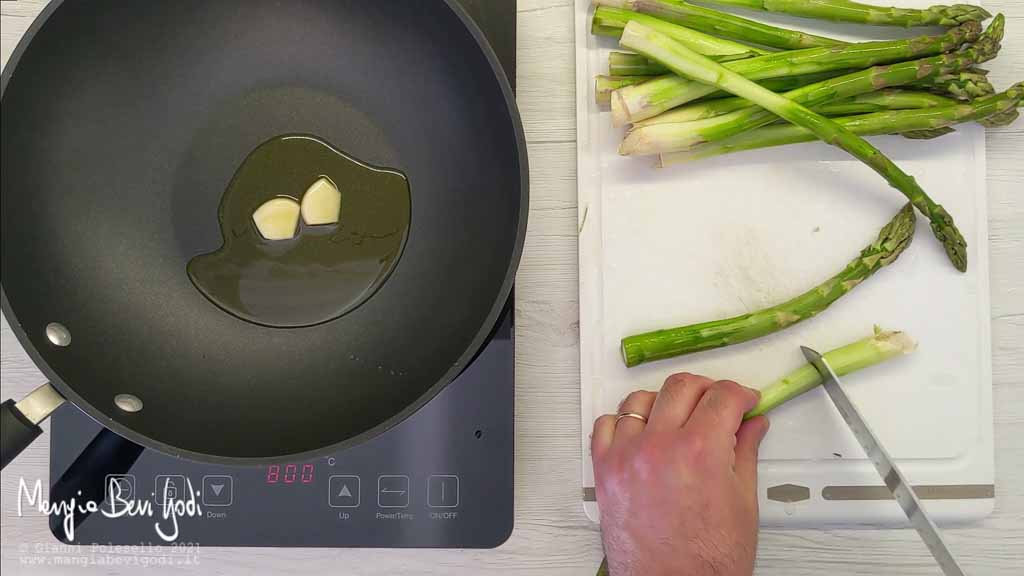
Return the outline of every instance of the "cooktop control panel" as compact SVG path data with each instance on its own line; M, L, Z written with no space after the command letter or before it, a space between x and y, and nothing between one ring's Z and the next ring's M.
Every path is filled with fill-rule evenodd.
M513 516L513 409L514 403L512 322L509 310L487 346L467 369L437 397L397 427L364 444L314 460L285 461L257 467L222 466L186 461L138 447L136 459L123 466L115 460L96 467L101 458L81 457L85 454L100 454L111 434L73 406L65 405L52 417L51 440L51 502L77 501L72 514L51 514L51 530L59 540L71 543L230 546L486 548L502 544L511 532ZM86 509L91 500L98 506L92 513Z

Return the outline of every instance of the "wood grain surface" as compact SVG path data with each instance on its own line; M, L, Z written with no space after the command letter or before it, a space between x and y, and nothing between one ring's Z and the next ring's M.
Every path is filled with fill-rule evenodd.
M104 550L92 556L97 564L73 570L67 566L82 550L47 549L53 543L44 518L31 511L18 518L16 506L18 478L46 478L47 442L38 442L2 473L0 566L5 574L135 574L134 558L153 562L146 574L271 574L290 575L317 573L373 575L414 574L442 575L517 574L591 576L602 557L598 531L583 515L580 499L578 317L573 0L519 0L519 101L530 146L532 197L529 234L517 286L517 364L516 529L507 544L493 551L425 551L309 549L201 549L193 567L160 565L165 552ZM947 539L970 575L1018 575L1024 562L1024 182L1024 120L1012 128L989 132L988 141L994 392L996 437L996 512L981 524L947 530ZM788 530L762 532L756 574L785 576L854 575L935 575L938 569L914 532L907 530ZM997 87L1024 80L1024 1L990 0L985 6L1008 15L1008 32L1002 56L990 66ZM21 397L42 380L3 320L1 339L2 398ZM5 0L0 3L0 46L3 64L46 0Z

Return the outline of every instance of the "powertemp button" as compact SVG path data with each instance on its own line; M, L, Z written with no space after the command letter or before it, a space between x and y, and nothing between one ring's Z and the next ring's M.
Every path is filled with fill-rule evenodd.
M409 489L410 491L410 480L408 476L400 475L383 475L378 477L378 506L381 508L405 508L409 506L410 500Z

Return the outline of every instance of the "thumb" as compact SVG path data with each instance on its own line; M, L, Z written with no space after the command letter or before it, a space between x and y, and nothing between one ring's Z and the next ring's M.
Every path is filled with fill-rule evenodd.
M736 435L735 462L735 471L740 480L745 485L756 491L757 483L757 465L759 448L770 427L768 419L764 416L758 416L742 423Z

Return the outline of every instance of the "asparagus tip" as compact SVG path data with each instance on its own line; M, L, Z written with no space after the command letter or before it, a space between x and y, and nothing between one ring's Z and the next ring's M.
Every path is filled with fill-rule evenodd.
M913 140L929 140L938 138L956 132L954 128L947 126L937 128L928 130L917 130L902 132L901 135L905 138Z
M979 6L964 4L956 4L951 6L938 5L926 9L926 12L935 15L937 19L936 23L945 26L950 26L972 21L982 21L991 17L991 13Z
M882 266L886 266L895 261L912 242L916 228L916 214L912 203L907 203L894 218L882 228L875 243L866 249L865 253L870 252L873 258L877 258Z
M951 215L940 205L935 205L930 211L931 227L934 235L942 244L949 258L957 270L961 272L967 272L967 245L966 241L956 226Z
M987 37L991 38L997 42L1001 42L1004 38L1005 32L1005 15L1001 13L995 16L983 35Z

